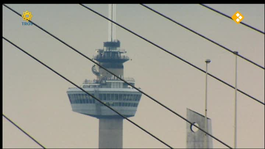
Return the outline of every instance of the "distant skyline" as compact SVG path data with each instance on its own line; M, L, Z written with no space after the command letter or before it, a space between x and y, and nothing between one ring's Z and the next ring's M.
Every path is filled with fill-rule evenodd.
M47 148L98 148L98 120L90 117L73 112L66 93L67 88L73 86L56 75L3 40L3 113L11 119ZM121 43L121 48L126 50L128 55L132 60L124 64L125 77L134 77L137 87L186 118L186 107L199 113L204 114L205 74L195 69L126 31L116 26L116 37ZM117 4L117 22L204 70L206 59L211 59L209 66L209 72L234 86L234 55L154 13L138 4ZM77 4L6 4L20 13L28 10L33 14L32 21L36 23L91 58L95 55L95 50L103 47L103 42L108 41L108 22L104 19ZM254 61L264 67L264 35L205 8L197 4L146 4L149 6L190 28ZM23 19L2 5L3 11L2 20L3 36L10 40L80 86L85 79L94 79L94 75L91 71L92 63L74 52L67 47L34 26L28 26L22 25ZM147 96L142 96L136 115L132 120L175 148L186 148L186 122L152 101ZM208 115L212 120L212 129L213 135L233 147L234 90L210 77L208 77ZM258 103L238 92L238 148L264 148L264 105ZM264 71L238 57L238 88L264 102ZM230 16L238 11L245 16L243 22L264 31L264 4L206 4ZM165 146L126 121L124 121L123 148L165 148ZM39 146L3 118L3 148L35 148ZM108 4L85 4L86 5L108 17ZM214 140L213 148L223 148L223 145Z

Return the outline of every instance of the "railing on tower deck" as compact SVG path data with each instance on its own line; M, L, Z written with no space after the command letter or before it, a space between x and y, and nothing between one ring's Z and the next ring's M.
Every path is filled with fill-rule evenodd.
M124 80L130 83L133 82L135 82L134 78L129 77L125 77Z
M122 82L121 80L113 76L110 78L106 78L100 81L95 79L94 80L90 80L86 79L84 81L80 87L85 88L106 88L106 87L108 88L105 83L109 81L113 82L112 81ZM121 76L122 79L129 83L134 85L135 81L134 78L129 77L125 77ZM74 89L77 87L71 87L68 89ZM102 85L102 82L106 82L104 83ZM125 88L130 88L129 86Z
M135 82L134 78L130 77L119 76L119 77L127 82ZM120 79L114 76L110 76L112 77L105 79L108 80L117 80L122 81Z
M109 54L111 55L105 54L99 54L95 56L94 57L95 60L100 60L98 59L105 60L103 59L108 60L112 59L115 60L129 60L129 57L124 55L117 55L119 54L115 55L113 55Z

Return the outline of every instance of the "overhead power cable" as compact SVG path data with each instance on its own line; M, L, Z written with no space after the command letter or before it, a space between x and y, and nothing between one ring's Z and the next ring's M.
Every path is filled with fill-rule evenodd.
M232 19L231 16L229 16L219 11L204 4L200 4L200 5L213 11L230 19ZM264 32L260 30L245 23L241 21L240 23L245 26L250 28L251 29L252 29L260 33L265 34L265 32Z
M5 37L1 37L5 40L17 48L24 53L44 66L68 82L81 90L85 93L93 98L99 102L103 105L107 107L114 112L131 123L140 129L154 138L168 147L173 149L173 147L172 147L154 135L136 123L129 119L125 116L121 114L114 109L110 106L105 103L93 95L86 91L82 88L77 85L73 82L56 71L41 61L24 50L6 38Z
M204 73L206 73L206 71L193 64L178 56L162 47L151 41L136 33L123 26L116 22L108 18L96 11L82 4L80 4L80 5L94 13L109 21L110 21L116 25L127 31L136 36L151 44L167 53L174 57L191 66ZM238 88L238 92L239 92L250 98L259 103L263 105L265 105L265 103L264 103L256 98L239 89ZM208 73L208 75L215 79L232 88L235 89L235 87L213 75L210 73Z
M234 51L233 51L226 47L207 37L193 30L182 24L167 16L161 13L154 9L143 4L140 5L142 6L161 16L174 23L180 26L197 35L211 42L220 47L233 54L234 54ZM265 68L262 66L247 58L239 54L238 55L239 57L258 67L264 70L265 70Z
M176 112L166 106L155 99L139 89L127 82L121 78L110 71L104 67L100 65L96 62L71 46L66 43L57 37L50 33L46 30L41 27L35 23L31 21L30 21L32 24L51 36L65 45L82 56L89 60L103 69L114 76L122 81L133 88L140 92L163 107L179 117L187 122L192 125L193 123L189 121L185 118ZM228 148L232 148L217 138L200 128L199 127L197 128L210 136L222 144L228 147ZM14 12L20 16L20 14L11 8L5 5L3 6L5 6L9 9Z
M7 120L16 127L22 132L26 135L37 144L44 149L45 149L45 147L30 135L20 127L14 122L4 114L2 114L5 119Z

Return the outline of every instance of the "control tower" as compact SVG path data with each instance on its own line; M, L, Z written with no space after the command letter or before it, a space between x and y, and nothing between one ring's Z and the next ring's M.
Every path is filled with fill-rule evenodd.
M98 66L93 64L92 68L92 72L96 75L96 79L92 80L85 80L81 86L84 90L96 97L117 111L121 114L127 117L133 117L135 114L142 94L135 89L129 86L125 83ZM69 88L67 92L73 111L82 114L94 117L99 119L99 148L122 148L123 132L123 118L99 102L95 99L88 95L78 88ZM133 78L124 78L124 68L123 63L129 60L125 50L120 49L120 41L115 39L114 33L115 29L115 25L109 22L109 41L103 43L103 49L97 49L94 58L99 64L107 69L116 75L122 78L132 85L134 86L135 82ZM109 18L113 20L117 17L115 17L115 5L109 5Z

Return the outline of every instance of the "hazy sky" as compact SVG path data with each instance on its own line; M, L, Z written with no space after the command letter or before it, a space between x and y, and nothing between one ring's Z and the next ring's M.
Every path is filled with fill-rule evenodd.
M64 148L68 147L77 148L98 148L98 120L94 118L73 112L66 92L67 88L73 86L14 47L3 40L3 113L11 119L46 147L51 148ZM136 81L136 86L141 88L145 92L186 118L186 108L192 109L200 113L204 113L205 74L204 74L137 37L122 29L117 26L117 37L121 42L121 48L125 49L132 60L125 63L125 77L133 77ZM227 82L233 85L234 81L235 56L221 48L150 11L138 4L117 4L117 21L121 24L201 68L205 70L205 60L209 58L213 61L209 65L209 72ZM103 42L107 41L108 25L107 21L79 5L75 4L56 4L52 5L44 4L7 4L21 14L27 10L33 13L32 21L36 23L91 58L95 53L95 49L103 48ZM150 4L149 6L223 45L256 62L264 67L264 35L205 8L197 4ZM81 84L86 79L96 79L91 70L93 64L39 29L33 26L22 26L23 19L3 6L3 36L10 40L54 69L77 84ZM186 148L186 122L158 105L147 97L142 96L136 115L130 119L149 131L170 145L176 148ZM213 135L229 145L233 148L234 90L212 78L209 78L208 91L208 115L212 120ZM264 148L264 105L258 103L238 92L238 147ZM238 57L238 88L264 102L264 71ZM239 10L244 16L244 22L257 28L264 32L264 4L211 4L210 6L230 16ZM165 146L125 120L124 125L123 148L164 148ZM35 148L39 146L7 121L3 117L3 148ZM107 4L87 4L87 6L107 16L108 10ZM213 139L213 146L223 148L224 146Z

